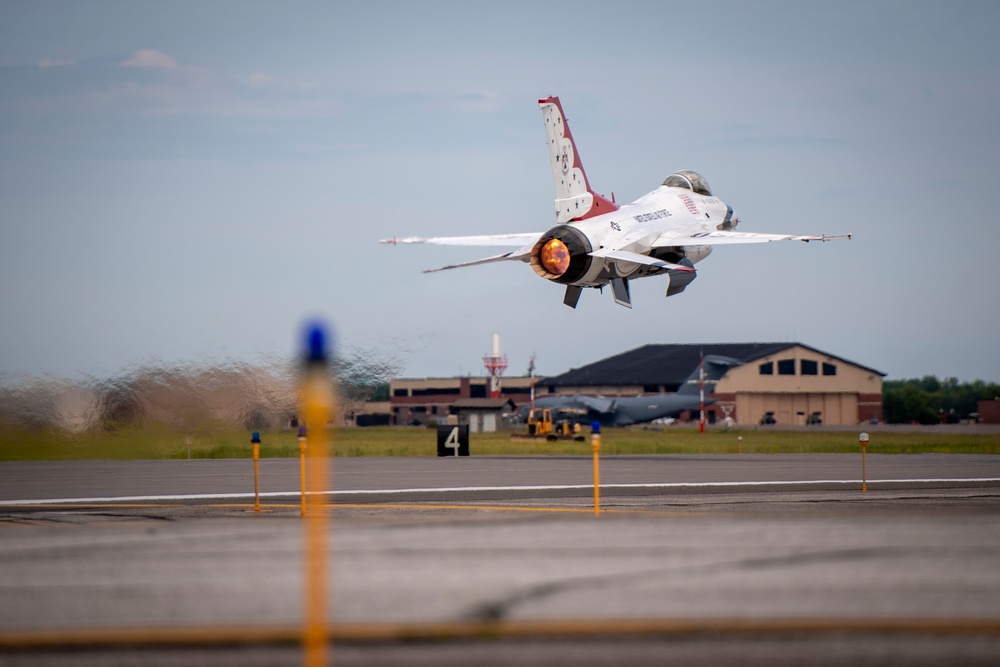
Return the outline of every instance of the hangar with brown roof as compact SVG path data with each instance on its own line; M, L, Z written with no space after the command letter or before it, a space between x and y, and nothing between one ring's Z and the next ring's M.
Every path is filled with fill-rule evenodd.
M770 418L777 424L800 425L819 422L834 425L856 424L882 418L882 372L798 342L778 343L660 344L649 344L546 379L542 382L545 394L573 395L630 396L675 392L699 364L702 355L717 355L734 358L742 363L726 373L708 397L717 401L709 410L710 420L729 416L738 423L751 424Z
M535 379L537 395L633 396L676 392L698 366L702 355L718 355L735 359L741 363L731 368L706 397L717 401L707 409L710 423L728 417L747 426L763 420L786 425L805 425L809 423L848 425L882 419L882 372L799 342L767 343L648 344L554 376ZM432 420L443 423L456 412L453 404L467 398L486 398L486 378L395 379L390 385L393 424L422 423ZM511 399L518 408L529 403L531 377L503 378L501 397Z

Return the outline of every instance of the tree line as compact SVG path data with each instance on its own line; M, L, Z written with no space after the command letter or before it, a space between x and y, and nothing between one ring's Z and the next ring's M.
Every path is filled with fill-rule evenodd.
M933 424L944 422L956 423L967 418L977 412L977 402L981 400L992 400L1000 395L1000 384L976 380L972 382L961 382L953 377L940 380L935 376L925 376L921 378L883 381L883 418L887 423L910 423Z

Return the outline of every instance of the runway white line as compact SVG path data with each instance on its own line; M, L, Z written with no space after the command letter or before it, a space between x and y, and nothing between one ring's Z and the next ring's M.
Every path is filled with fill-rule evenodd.
M75 504L171 501L210 500L231 500L253 498L254 492L240 493L162 495L102 497L1 500L0 506L55 504ZM561 485L427 488L342 490L325 491L322 495L341 497L365 495L387 495L512 491L553 491L593 489L593 485L582 484L578 485ZM861 485L862 479L852 480L748 481L732 482L695 482L616 484L600 484L601 490L618 489L649 489L777 486L810 485ZM898 479L868 480L867 484L970 483L1000 483L1000 478L928 478L924 479ZM258 494L262 498L287 498L300 496L300 491L266 492Z

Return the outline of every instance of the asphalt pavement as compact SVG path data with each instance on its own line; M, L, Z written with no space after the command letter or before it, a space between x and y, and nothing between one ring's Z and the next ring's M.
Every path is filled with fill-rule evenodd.
M960 455L869 456L869 490L860 492L860 457L845 455L607 457L601 461L601 511L594 515L591 458L337 459L328 513L332 661L338 664L781 664L996 664L1000 657L1000 457ZM1 463L0 479L0 665L131 664L297 664L304 603L304 530L297 503L298 461L262 461L262 512L252 512L252 462L236 461Z

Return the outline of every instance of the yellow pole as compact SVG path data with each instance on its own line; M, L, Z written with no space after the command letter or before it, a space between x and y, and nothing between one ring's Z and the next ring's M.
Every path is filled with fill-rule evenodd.
M599 451L601 442L600 423L595 421L592 425L592 431L591 442L593 454L594 482L594 514L598 517L600 510L599 487Z
M252 436L251 442L253 451L254 473L255 500L254 507L254 512L261 512L259 496L259 460L260 440L259 433L255 431Z
M305 519L306 535L304 591L305 607L303 639L305 667L327 667L327 573L326 569L327 537L326 515L322 494L328 490L327 459L328 454L327 429L333 410L333 396L326 349L326 336L322 327L314 326L308 333L308 348L300 392L301 412L310 441L308 449L312 461L308 467L308 500L311 507Z
M306 495L306 455L307 443L305 427L301 425L299 429L298 441L300 464L301 511L301 517L307 516Z
M862 465L863 477L862 492L866 493L867 490L866 485L867 476L866 471L866 451L869 440L869 434L864 432L859 435L859 439L862 449Z

